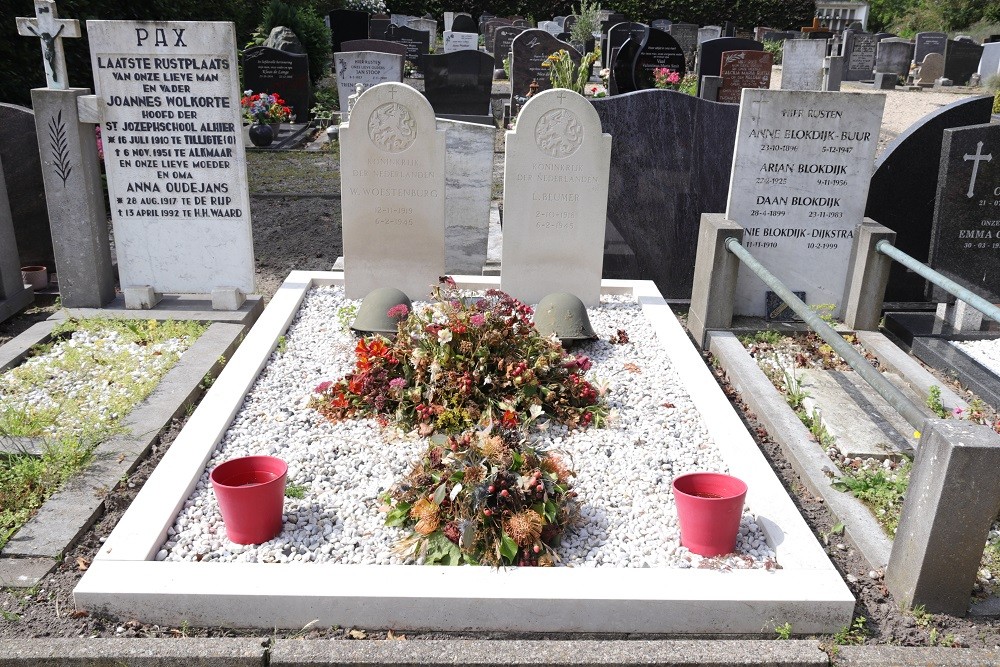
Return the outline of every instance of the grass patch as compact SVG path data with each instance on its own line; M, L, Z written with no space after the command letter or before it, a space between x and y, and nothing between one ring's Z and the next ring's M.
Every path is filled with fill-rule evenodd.
M896 469L890 471L880 467L874 468L862 466L853 472L848 473L831 484L838 490L850 492L868 507L877 521L891 538L895 536L909 479L912 463L905 459Z
M273 152L263 151L247 153L247 172L250 192L255 193L295 193L336 194L340 192L339 151L339 141L333 141L330 150L321 152L289 151Z
M85 319L64 321L53 330L53 342L35 348L23 364L0 375L0 441L10 453L0 456L0 548L35 512L43 502L75 474L88 465L95 447L116 433L124 432L123 420L132 408L146 398L189 346L208 328L198 322L180 321ZM33 456L19 449L15 438L33 437L43 441L41 456Z

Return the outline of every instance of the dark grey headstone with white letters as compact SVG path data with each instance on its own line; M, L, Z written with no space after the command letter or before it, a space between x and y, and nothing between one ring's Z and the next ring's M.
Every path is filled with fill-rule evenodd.
M925 56L930 53L937 53L944 54L947 40L947 34L940 32L922 32L915 35L915 45L914 62L921 64Z
M494 66L494 58L488 54L477 50L463 50L450 53L429 55L424 58L425 71L424 94L433 107L436 114L449 114L482 116L490 114L490 105Z
M963 41L948 40L945 53L945 70L944 77L951 80L956 85L967 85L973 73L977 72L982 55L983 47L977 44Z
M421 30L415 30L408 27L391 25L386 32L385 40L403 44L407 49L406 60L414 64L418 69L422 69L422 63L424 56L428 55L430 43L430 32Z
M548 56L562 49L567 50L574 62L578 64L582 58L581 54L570 45L557 39L544 30L530 29L524 31L513 40L511 48L512 57L511 70L511 90L512 98L522 98L526 95L533 80L538 82L539 92L552 88L548 70L541 66Z
M294 54L265 47L252 47L243 52L244 89L279 94L291 108L297 122L308 122L312 96L309 74L308 56L304 54Z
M851 31L845 31L843 51L843 60L844 66L843 80L850 81L869 81L873 78L878 40L874 34Z

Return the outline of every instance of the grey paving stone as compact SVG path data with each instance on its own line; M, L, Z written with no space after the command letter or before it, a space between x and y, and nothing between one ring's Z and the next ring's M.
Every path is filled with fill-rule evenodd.
M929 667L952 667L995 665L1000 663L1000 651L983 649L963 649L935 647L864 646L860 647L845 646L840 648L833 664L854 667L885 667L917 665Z
M52 558L0 558L0 587L29 588L34 586L56 566L56 560Z
M54 639L34 638L28 639L0 640L0 667L119 667L125 665L129 667L261 667L265 664L264 657L265 651L260 638L203 639L199 638L171 639Z
M50 320L37 323L0 347L0 373L18 364L28 353L33 346L47 340L56 323Z

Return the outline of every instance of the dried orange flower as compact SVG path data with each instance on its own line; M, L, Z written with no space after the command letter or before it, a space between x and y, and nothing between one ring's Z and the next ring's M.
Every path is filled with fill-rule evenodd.
M422 498L414 504L410 510L410 516L418 521L414 528L416 532L422 535L428 535L434 532L439 527L439 506L426 498Z
M514 514L504 521L504 532L520 546L527 546L532 544L540 538L544 522L542 517L536 512L532 510L526 510Z

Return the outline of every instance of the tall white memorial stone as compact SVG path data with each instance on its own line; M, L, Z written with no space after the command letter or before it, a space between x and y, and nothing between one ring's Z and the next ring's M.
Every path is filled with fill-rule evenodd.
M833 304L839 317L855 228L863 219L886 96L873 94L743 89L726 217L744 226L744 247L791 290L805 293L804 299L808 305ZM763 316L778 306L778 302L768 303L766 285L743 265L738 278L735 314Z
M354 299L362 298L376 287L394 287L403 291L413 300L425 300L445 269L444 233L445 225L445 132L437 129L433 108L421 93L404 84L385 82L368 89L360 97L352 110L349 123L340 125L344 264L346 297Z
M612 136L603 133L599 116L593 107L583 96L564 89L552 89L531 97L519 114L516 129L507 132L504 178L504 233L501 270L501 289L527 303L536 303L548 293L571 292L590 307L599 304Z
M235 31L232 22L160 22L88 21L88 31L101 126L121 285L129 307L150 307L156 293L194 293L235 294L219 299L234 305L254 289L254 258L241 117Z

